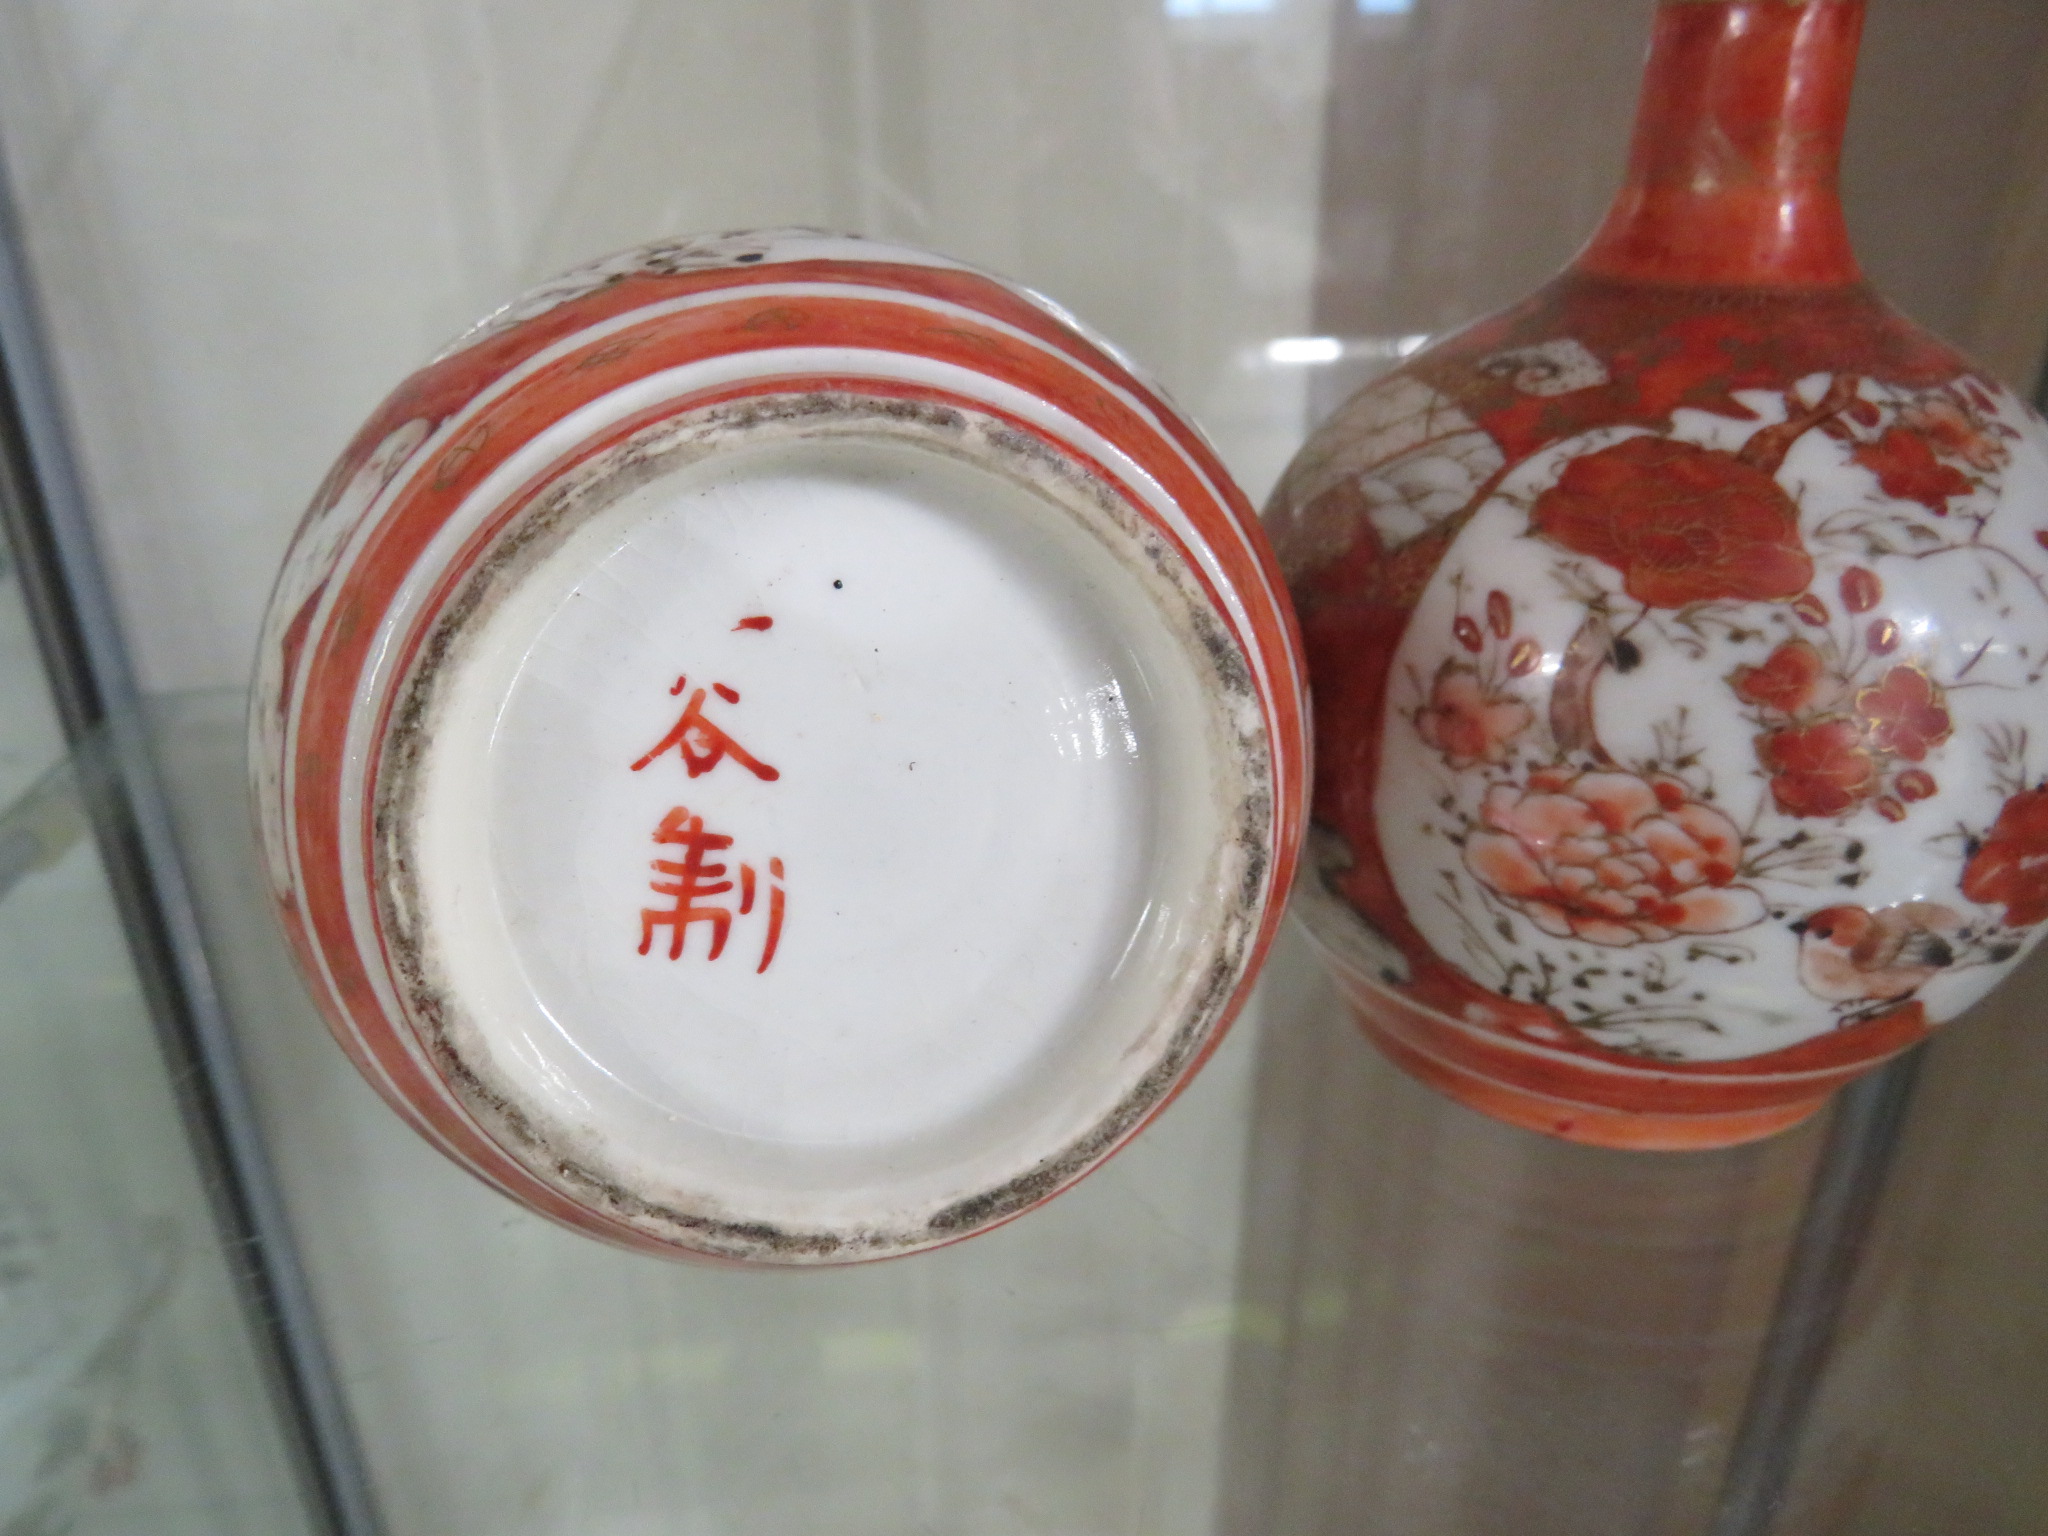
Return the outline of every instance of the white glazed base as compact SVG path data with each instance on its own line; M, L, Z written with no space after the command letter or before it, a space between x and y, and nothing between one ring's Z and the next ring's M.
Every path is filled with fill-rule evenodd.
M933 407L815 394L716 408L655 426L564 476L532 501L441 611L388 734L377 804L384 925L414 1028L491 1135L546 1180L662 1237L739 1258L840 1260L931 1246L1028 1207L1137 1126L1209 1040L1247 959L1267 859L1266 745L1241 654L1182 559L1087 470L983 416ZM682 843L654 840L664 822L733 839L701 853L732 885L695 902L727 917L672 922ZM700 730L648 759L695 695L701 713L737 750Z

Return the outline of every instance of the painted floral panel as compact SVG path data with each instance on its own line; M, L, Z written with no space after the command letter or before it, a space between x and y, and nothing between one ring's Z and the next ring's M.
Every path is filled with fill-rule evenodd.
M1531 341L1512 315L1451 343L1353 400L1277 497L1271 520L1318 670L1322 876L1383 945L1377 980L1397 986L1449 970L1467 1022L1667 1062L1720 1062L1771 1054L1917 1003L1929 1023L1953 1018L2011 967L2048 921L2048 434L2029 408L1934 345L1852 335L1832 367L1794 331L1758 348L1708 314L1620 344L1600 329ZM1331 904L1317 901L1310 923L1329 938ZM1377 951L1354 934L1343 941L1354 958Z

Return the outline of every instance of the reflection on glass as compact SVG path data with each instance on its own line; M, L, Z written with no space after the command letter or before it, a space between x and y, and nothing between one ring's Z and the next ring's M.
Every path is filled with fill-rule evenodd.
M105 760L91 741L66 756L16 578L0 563L0 1073L0 1535L273 1536L306 1530L298 1493L203 1194L84 807Z
M172 1223L159 1218L121 1232L92 1221L76 1208L56 1212L20 1178L0 1171L0 1531L37 1535L71 1530L95 1500L137 1483L144 1466L144 1437L137 1424L133 1399L138 1353L146 1325L171 1287L176 1249Z
M1193 17L1213 15L1244 14L1267 12L1275 8L1276 0L1165 0L1166 15L1177 17Z
M1816 1126L1720 1153L1648 1156L1580 1147L1502 1127L1407 1083L1370 1049L1325 983L1291 971L1267 991L1249 1187L1285 1195L1249 1206L1240 1298L1275 1317L1277 1338L1239 1343L1224 1487L1229 1529L1298 1536L1339 1530L1697 1535L1707 1527L1818 1142Z
M1393 364L1414 354L1428 343L1427 333L1396 336L1293 336L1275 338L1265 344L1261 356L1265 363L1277 366L1319 365L1345 362Z

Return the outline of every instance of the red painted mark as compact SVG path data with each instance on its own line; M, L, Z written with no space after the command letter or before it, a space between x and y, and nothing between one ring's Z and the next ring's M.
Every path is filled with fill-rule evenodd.
M669 928L668 959L682 959L689 927L701 923L711 927L708 959L717 961L726 946L735 916L748 916L754 911L758 880L752 863L737 863L738 911L712 898L725 896L736 888L726 863L708 861L734 846L732 836L706 830L703 817L677 805L668 811L653 834L654 842L681 848L681 857L652 860L651 889L668 904L642 908L639 954L650 954L657 928ZM637 773L673 747L693 780L729 757L764 781L778 780L780 771L750 754L703 713L709 693L731 706L741 703L739 691L721 682L692 690L680 717L665 737L631 766ZM778 950L785 909L782 859L768 860L770 883L765 941L756 974L766 971ZM671 696L681 695L690 682L685 674L669 690Z
M707 719L702 710L708 690L694 689L679 720L659 742L631 766L636 773L670 749L676 749L692 779L715 768L728 756L764 782L779 779L779 770L750 754L722 729ZM738 703L740 694L722 683L713 685L719 697L729 703ZM684 675L669 691L672 696L680 693L688 681Z
M670 929L667 959L682 959L690 926L703 923L712 930L707 959L717 961L726 946L734 917L750 915L755 905L757 874L751 863L738 865L739 903L736 913L716 899L735 889L726 864L709 860L733 846L733 837L705 830L703 818L678 805L667 813L653 835L655 842L682 848L682 858L650 861L657 877L649 885L668 905L642 908L639 954L650 954L657 927ZM756 974L767 971L778 950L786 904L783 861L777 856L767 861L770 879L766 938Z
M735 631L746 630L765 631L772 628L774 621L772 617L767 615L755 615L742 618L734 627Z
M785 898L782 882L784 875L783 861L778 857L772 857L769 862L769 870L772 881L769 897L769 926L765 945L756 973L764 973L772 962L777 950L784 918Z
M668 908L642 908L639 954L649 954L656 926L671 928L668 958L675 960L682 957L687 928L702 921L713 927L708 959L717 960L726 942L733 915L723 906L705 902L732 889L723 863L706 863L706 856L732 847L732 837L705 832L702 818L677 805L666 814L653 836L656 843L679 845L684 851L681 861L656 859L651 866L661 878L649 883L656 894L671 899Z

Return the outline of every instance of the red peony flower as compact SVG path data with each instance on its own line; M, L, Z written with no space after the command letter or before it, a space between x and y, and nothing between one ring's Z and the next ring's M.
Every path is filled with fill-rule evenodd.
M1533 772L1526 786L1496 785L1486 794L1481 827L1467 838L1463 859L1472 876L1550 935L1618 947L1685 934L1724 934L1762 921L1766 907L1756 891L1734 882L1741 858L1741 833L1724 814L1691 798L1686 787L1674 779L1647 779L1625 771L1550 769Z
M1886 496L1918 502L1937 515L1947 516L1949 498L1967 494L1974 488L1970 479L1951 465L1940 462L1926 438L1902 425L1893 425L1875 441L1855 447L1851 457L1875 474Z
M1848 905L1823 908L1800 920L1799 976L1803 984L1819 997L1838 1003L1892 1002L1909 996L1957 960L1956 949L1948 940L1965 926L1962 915L1944 904L1912 900L1873 910Z
M1969 402L1946 395L1936 395L1906 407L1899 413L1898 426L1919 433L1940 457L1963 462L1979 472L1990 472L2002 466L2009 457L2009 451Z
M1835 717L1811 725L1785 728L1757 737L1758 758L1771 776L1770 785L1778 809L1800 817L1838 817L1865 801L1877 787L1876 761L1863 747L1863 733L1854 722Z
M1942 690L1917 668L1907 665L1893 666L1876 685L1862 689L1856 694L1856 712L1866 723L1869 741L1880 749L1912 762L1922 761L1929 750L1947 740L1952 730L1952 720L1944 705Z
M1972 901L2006 907L2004 921L2010 926L2029 926L2048 919L2048 787L2018 792L2005 802L1992 828L1965 867L1961 881L1961 892Z
M1628 595L1651 607L1673 608L1716 599L1787 600L1806 590L1814 568L1799 539L1797 506L1770 474L1729 454L1655 436L1637 436L1570 461L1556 485L1539 496L1531 515L1535 531L1570 549L1621 570Z
M1793 639L1781 643L1760 666L1740 666L1728 678L1737 695L1747 703L1793 715L1812 700L1825 665L1818 650L1804 639Z
M1487 695L1470 664L1447 660L1438 670L1428 703L1414 717L1417 730L1427 744L1443 754L1451 768L1462 769L1482 763L1496 764L1505 760L1509 743L1533 722L1532 708L1517 698Z

